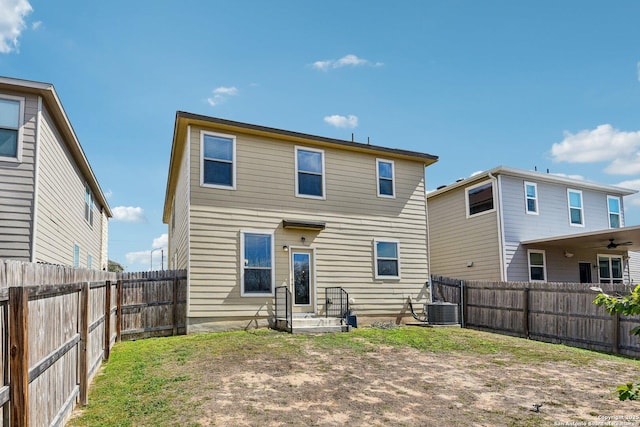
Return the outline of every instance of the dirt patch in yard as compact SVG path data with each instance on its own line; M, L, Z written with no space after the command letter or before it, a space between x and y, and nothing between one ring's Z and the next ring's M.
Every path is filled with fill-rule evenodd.
M249 351L190 361L174 369L198 375L190 380L198 392L190 398L200 414L191 421L204 426L308 425L327 426L342 425L409 426L586 425L623 425L640 426L640 402L619 402L614 391L619 382L639 378L638 364L622 359L602 358L583 366L573 360L527 361L511 353L476 354L460 351L433 353L412 348L373 344L365 340L354 346L318 346L317 342L282 334L280 339L291 341L297 349L292 352L268 351ZM536 413L534 405L541 405ZM560 346L549 346L550 351Z

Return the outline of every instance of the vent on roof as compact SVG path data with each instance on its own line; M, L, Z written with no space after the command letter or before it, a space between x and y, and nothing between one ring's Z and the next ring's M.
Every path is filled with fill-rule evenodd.
M427 320L429 324L440 325L454 325L459 324L459 313L458 304L443 302L437 302L433 303L426 303L424 309L427 314Z

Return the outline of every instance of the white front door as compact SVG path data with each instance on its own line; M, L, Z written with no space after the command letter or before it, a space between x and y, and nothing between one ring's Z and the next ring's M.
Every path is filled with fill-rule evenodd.
M291 268L293 303L296 312L315 312L315 274L314 267L313 250L309 249L292 249L291 254Z

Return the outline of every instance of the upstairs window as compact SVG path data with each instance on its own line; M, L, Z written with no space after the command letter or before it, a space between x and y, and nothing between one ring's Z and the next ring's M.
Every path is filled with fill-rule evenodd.
M273 285L275 278L273 265L274 253L274 241L272 233L250 232L243 231L241 234L241 295L244 296L268 296L273 295Z
M296 196L321 199L325 199L324 151L315 149L295 147L296 163Z
M584 226L583 207L582 193L580 190L576 190L568 189L568 199L569 213L570 225L575 226Z
M378 279L400 279L399 242L392 240L375 240L374 243L375 271L375 277Z
M619 228L622 226L621 215L621 205L620 198L615 196L607 196L608 209L609 221L609 228Z
M231 189L235 189L235 137L227 135L217 134L206 132L201 132L201 153L202 157L201 172L201 185L216 188Z
M0 161L21 161L21 153L22 137L21 132L24 107L24 99L16 97L4 96L0 99Z
M493 181L486 181L475 186L467 188L466 191L467 217L469 217L486 212L490 212L495 210L494 205Z
M87 187L85 187L85 219L91 226L93 225L94 209L94 201L93 196L91 190Z
M394 163L393 161L377 159L376 161L377 167L377 176L378 190L377 195L381 197L395 198L395 176Z
M546 281L546 274L545 251L541 250L528 250L529 272L529 282L543 281L542 282Z
M524 185L525 193L525 197L526 213L536 215L538 214L538 204L537 189L537 185L538 184L524 181Z

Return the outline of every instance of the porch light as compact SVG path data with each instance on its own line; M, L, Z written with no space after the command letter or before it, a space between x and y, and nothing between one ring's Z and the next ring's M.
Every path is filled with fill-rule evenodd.
M287 245L284 245L283 244L282 249L284 252L288 252L289 248Z
M565 257L568 258L572 258L574 255L575 254L568 251L565 251L564 254Z

